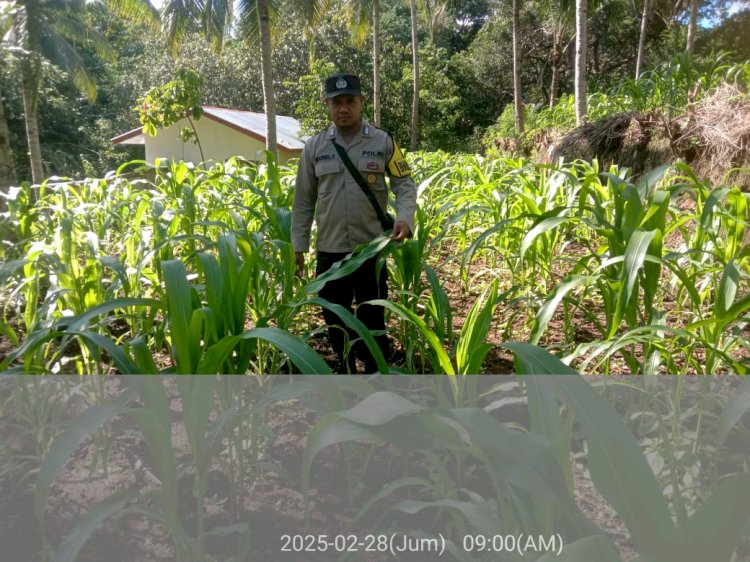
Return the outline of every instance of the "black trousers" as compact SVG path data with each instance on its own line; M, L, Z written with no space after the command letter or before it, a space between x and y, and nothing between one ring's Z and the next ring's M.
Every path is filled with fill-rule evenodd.
M360 304L375 299L387 299L388 294L387 281L387 273L385 265L381 268L380 275L376 277L376 268L377 256L363 263L357 270L345 277L327 282L319 293L320 297L342 306L354 314L371 331L385 331L384 307ZM323 309L323 315L328 328L328 334L330 342L339 359L339 372L357 373L355 358L360 359L364 364L366 374L377 372L377 366L371 353L363 341L357 341L347 355L346 350L346 339L353 341L359 337L353 330L347 328L336 313ZM316 276L320 275L346 256L346 253L337 253L317 252ZM388 340L384 333L374 338L387 360L388 357ZM353 309L353 302L357 302L356 313Z

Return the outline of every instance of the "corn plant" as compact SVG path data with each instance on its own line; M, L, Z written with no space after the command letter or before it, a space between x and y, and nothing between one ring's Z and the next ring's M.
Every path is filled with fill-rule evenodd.
M356 518L360 518L379 501L397 493L401 498L391 503L376 525L387 532L389 511L412 515L425 511L435 512L432 528L421 536L433 536L438 528L457 552L456 537L474 533L494 535L499 532L563 532L567 545L561 554L538 556L537 560L620 560L618 552L600 530L582 515L573 501L570 475L572 422L576 420L586 441L585 460L595 486L627 526L633 544L641 557L664 562L677 559L697 562L711 555L728 562L741 540L749 512L750 480L747 474L733 474L716 483L710 493L697 501L691 513L681 513L683 485L673 479L667 488L657 480L641 447L611 403L566 365L542 349L526 343L508 343L503 345L514 353L518 373L566 375L551 377L523 377L519 381L526 386L532 429L525 433L512 432L479 407L435 409L432 394L412 393L423 398L410 400L399 394L375 389L352 406L326 414L310 433L302 469L302 491L307 496L311 468L320 450L332 444L374 439L404 449L434 468L439 481L408 475L392 481L366 502ZM492 501L485 495L457 489L460 475L448 460L462 452L484 466L492 483ZM723 436L747 409L734 399L722 420ZM418 499L402 499L413 489ZM683 420L678 410L672 419ZM515 465L523 460L523 469Z
M635 183L624 169L600 170L596 161L536 165L520 160L439 154L416 154L419 207L415 239L385 248L397 303L416 315L447 354L455 359L457 337L447 281L458 281L464 294L480 295L496 279L498 292L512 299L503 331L507 339L520 335L541 343L553 319L563 316L562 345L570 361L607 372L619 356L632 372L745 370L736 357L744 342L747 248L744 240L748 218L747 196L730 185L713 187L679 163L671 176L662 169ZM122 367L105 359L91 339L103 337L130 358L129 371L140 359L169 356L170 365L142 363L149 373L176 366L168 305L176 281L164 279L165 263L182 262L193 314L200 326L201 355L227 337L235 338L252 328L279 328L305 340L322 330L311 299L321 283L295 279L289 219L295 171L272 161L257 167L235 159L207 168L172 162L126 164L102 180L45 182L36 194L23 187L7 193L8 214L0 223L14 233L3 248L8 259L0 272L4 298L0 328L25 354L14 353L16 368L29 372L104 372ZM265 339L241 338L234 343L220 368L233 372L290 370L288 357ZM404 345L407 371L428 371L443 361L421 327L396 311L399 339ZM594 324L593 341L576 342L578 321ZM105 308L77 327L86 337L69 331L74 319ZM134 165L142 166L150 179L131 179ZM138 298L159 301L160 307L140 305Z

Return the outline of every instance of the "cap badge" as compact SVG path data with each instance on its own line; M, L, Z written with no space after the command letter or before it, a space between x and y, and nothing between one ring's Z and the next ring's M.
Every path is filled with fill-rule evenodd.
M346 80L342 78L339 78L336 82L336 88L339 89L343 89L347 87L347 85L348 85Z

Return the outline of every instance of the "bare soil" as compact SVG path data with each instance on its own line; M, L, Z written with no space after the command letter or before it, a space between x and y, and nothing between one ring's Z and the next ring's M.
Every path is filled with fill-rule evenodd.
M419 528L440 529L447 521L430 509L414 516L387 510L395 502L406 498L423 499L418 492L400 491L381 500L361 519L354 518L366 501L386 484L404 476L431 477L415 457L390 447L359 444L347 450L337 445L323 449L314 462L310 490L310 519L306 521L299 479L307 437L319 417L298 402L279 404L269 411L264 462L256 467L257 478L239 483L233 490L223 467L216 464L211 467L207 492L202 499L206 530L246 523L250 548L244 560L283 561L326 561L339 559L330 552L281 553L283 534L352 535L362 538L369 534ZM109 444L106 471L101 461L101 442L87 438L54 480L45 518L50 545L58 546L74 525L94 504L121 490L137 490L141 499L130 506L155 507L145 496L160 486L147 448L126 418L119 418L104 433ZM175 559L174 545L163 525L137 511L112 518L92 534L77 559L81 562L118 561L161 562ZM12 472L0 476L0 542L3 546L3 559L18 562L40 561L40 533L34 513L33 472L24 478ZM583 465L575 464L575 497L582 510L614 540L626 560L633 554L626 530L592 485ZM194 475L189 469L179 481L181 523L189 534L196 533ZM227 560L237 552L238 534L207 536L205 560ZM180 402L172 400L172 443L178 462L191 467L188 440L179 419ZM491 498L491 488L483 473L469 462L463 468L463 486ZM13 442L15 455L30 453L29 439L17 435L10 425L2 424L2 441ZM350 559L371 562L393 559L374 552L359 552ZM83 400L71 400L69 415L80 413L84 406ZM108 379L108 392L113 394L119 386L116 376ZM398 558L405 560L434 560L434 554Z

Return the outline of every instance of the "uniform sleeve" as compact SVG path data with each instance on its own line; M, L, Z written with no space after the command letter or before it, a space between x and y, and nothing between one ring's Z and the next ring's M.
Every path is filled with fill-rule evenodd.
M387 170L390 180L390 188L395 196L396 220L406 222L412 234L414 233L414 217L416 209L416 205L417 191L416 186L411 176L411 171L407 163L403 154L393 138L389 136L387 147Z
M312 147L309 140L301 155L296 178L295 189L292 208L292 228L291 233L293 249L297 252L308 252L310 247L310 236L317 198L317 182L312 161Z

